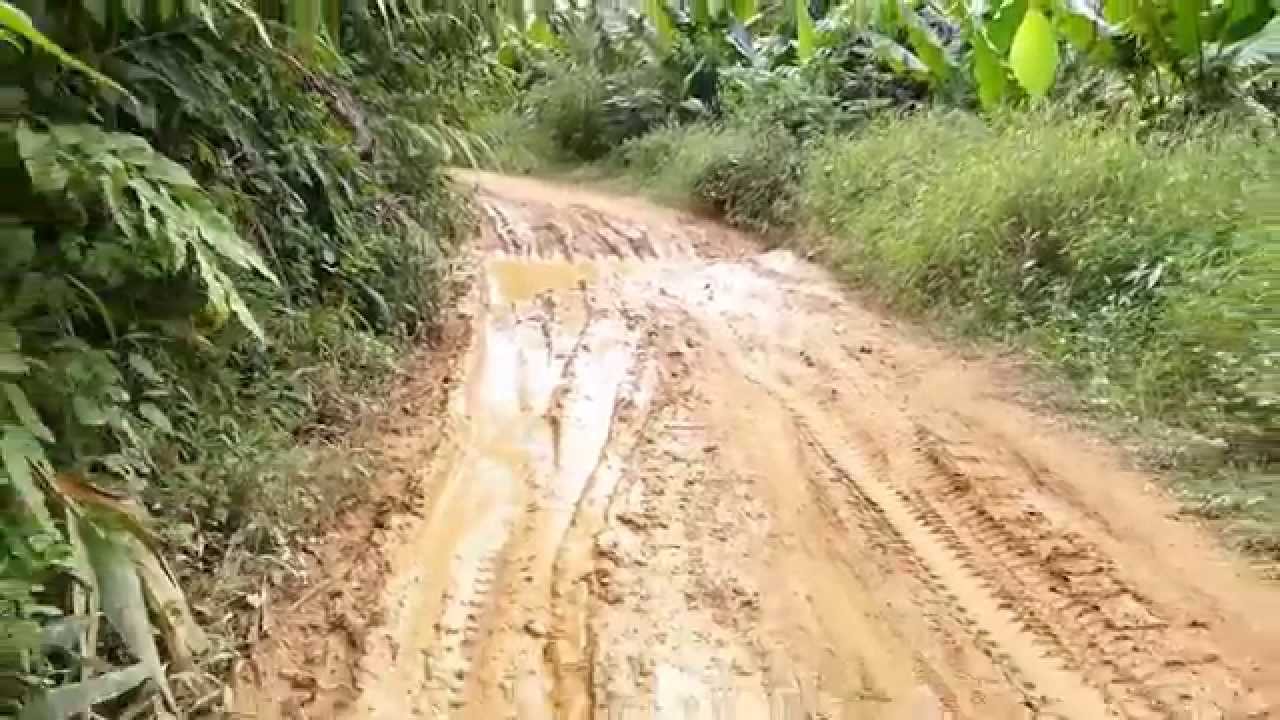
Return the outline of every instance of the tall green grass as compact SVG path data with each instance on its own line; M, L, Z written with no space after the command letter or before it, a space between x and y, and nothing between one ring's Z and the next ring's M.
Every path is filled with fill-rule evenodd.
M666 129L631 141L614 154L626 173L662 196L678 195L722 210L731 222L751 228L796 226L794 241L826 262L842 280L874 291L904 313L928 318L954 330L1023 344L1077 384L1089 404L1143 432L1160 431L1162 456L1176 467L1196 470L1184 487L1201 511L1251 521L1248 540L1268 551L1280 551L1280 485L1274 469L1280 446L1280 150L1245 130L1209 124L1155 136L1135 120L1073 116L1045 110L986 119L955 111L880 119L854 135L832 135L789 148L799 167L771 158L768 128L692 126ZM756 203L760 197L787 197L783 204Z
M1216 127L1203 127L1175 140L1143 139L1137 123L1050 114L1015 115L985 123L964 114L941 113L879 123L854 139L831 139L811 153L805 180L803 212L830 263L845 277L874 288L906 310L931 314L963 328L998 334L1021 334L1086 385L1094 401L1112 405L1129 415L1182 424L1251 452L1275 449L1275 396L1261 386L1277 348L1256 308L1280 274L1276 253L1277 152L1247 135Z

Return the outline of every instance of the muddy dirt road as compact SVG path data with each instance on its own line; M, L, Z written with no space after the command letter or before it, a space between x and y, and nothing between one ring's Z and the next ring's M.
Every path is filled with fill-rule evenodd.
M359 644L359 659L343 700L325 711L294 700L297 717L579 720L830 718L1280 718L1280 594L1174 514L1174 505L1109 450L1014 402L1007 371L989 361L967 361L855 303L814 266L784 251L764 252L714 224L634 202L523 180L469 174L485 216L469 346L448 398L449 436L424 464L422 512L398 520L377 620Z

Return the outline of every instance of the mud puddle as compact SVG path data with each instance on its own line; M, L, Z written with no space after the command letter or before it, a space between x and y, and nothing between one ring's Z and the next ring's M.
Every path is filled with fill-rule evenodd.
M972 718L1264 718L1280 713L1280 594L1193 527L1170 519L1173 506L1113 453L1012 402L1001 367L963 360L849 301L823 272L785 252L764 253L721 227L639 203L526 180L472 174L487 220L481 240L481 275L471 310L475 340L449 397L456 450L431 466L421 517L408 518L392 553L378 624L368 633L354 689L337 718L561 719Z

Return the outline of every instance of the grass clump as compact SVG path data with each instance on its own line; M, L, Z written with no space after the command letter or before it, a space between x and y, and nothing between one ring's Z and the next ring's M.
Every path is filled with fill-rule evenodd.
M737 124L724 126L700 124L667 127L625 143L614 156L631 180L665 199L686 199L725 217L731 224L760 233L789 226L798 201L803 157L800 143L781 128Z

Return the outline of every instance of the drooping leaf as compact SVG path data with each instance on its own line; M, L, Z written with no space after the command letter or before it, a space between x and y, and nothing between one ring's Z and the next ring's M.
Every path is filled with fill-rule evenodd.
M1006 101L1010 90L1007 72L1001 59L991 47L984 37L980 35L974 40L973 51L973 68L980 101L984 109L992 110L1000 106Z
M149 604L154 610L156 620L174 667L180 671L193 669L193 657L209 650L210 643L204 631L194 619L184 594L178 586L171 572L158 553L151 550L138 538L134 538L132 544L139 577Z
M21 425L39 439L47 443L55 442L54 435L42 421L37 411L32 407L25 394L15 383L2 383L0 388Z
M164 672L155 640L140 579L125 537L118 537L121 532L81 521L80 529L98 584L103 614L119 634L130 651L157 685L171 708L175 706Z
M68 684L39 692L23 709L20 720L64 720L78 714L88 712L93 706L120 696L136 687L151 675L145 663L138 663L130 667L95 676L80 682Z
M35 473L48 473L48 463L43 449L35 435L22 427L10 425L0 428L0 461L17 496L41 525L47 529L53 529L52 519L47 506L45 493L36 483Z
M0 28L23 38L35 46L57 58L60 62L81 72L99 84L109 87L127 97L131 97L127 90L113 80L68 53L61 47L35 28L29 16L6 0L0 0Z
M1013 41L1010 53L1010 63L1014 76L1026 91L1034 97L1044 97L1054 84L1059 58L1057 37L1053 27L1042 11L1033 7L1027 11Z
M814 22L808 6L808 0L793 0L795 11L796 35L796 44L797 58L801 64L807 63L813 56L816 50L816 31Z

